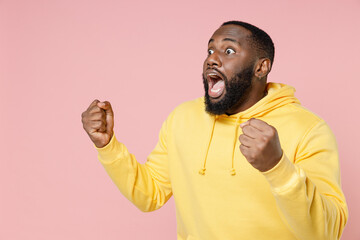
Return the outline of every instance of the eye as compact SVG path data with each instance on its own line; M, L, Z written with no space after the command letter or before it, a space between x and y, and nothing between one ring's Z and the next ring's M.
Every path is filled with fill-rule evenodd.
M231 55L229 54L234 54L235 52L233 49L229 48L228 47L225 51L226 54Z
M214 53L214 50L210 49L208 49L208 55L210 55Z

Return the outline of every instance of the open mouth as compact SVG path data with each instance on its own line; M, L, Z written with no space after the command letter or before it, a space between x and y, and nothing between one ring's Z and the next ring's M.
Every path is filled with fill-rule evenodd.
M218 73L214 72L210 72L205 76L207 77L208 85L208 92L209 96L213 98L217 98L221 96L224 91L225 86L225 82L222 77Z

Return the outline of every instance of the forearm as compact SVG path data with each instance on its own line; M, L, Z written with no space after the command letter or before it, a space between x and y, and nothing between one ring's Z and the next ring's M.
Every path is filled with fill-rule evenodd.
M103 148L97 148L98 152L99 152L98 157L110 177L115 184L124 196L128 199L142 211L152 211L157 209L164 205L167 200L171 197L171 189L168 184L163 184L154 180L153 174L157 173L150 170L148 165L138 163L134 155L130 154L124 144L120 143L116 139L114 135L109 144Z
M290 229L298 239L325 239L323 240L339 239L344 228L347 217L347 210L345 201L341 192L336 183L332 182L324 175L322 180L330 184L333 191L322 192L306 174L304 170L294 164L287 159L285 154L280 162L272 169L264 174L270 185L278 206L281 216Z

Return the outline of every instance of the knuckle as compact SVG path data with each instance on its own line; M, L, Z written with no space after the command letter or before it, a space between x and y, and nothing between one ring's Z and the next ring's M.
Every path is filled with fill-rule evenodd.
M244 147L241 143L239 147L240 149L240 150L244 155L245 150L244 152Z
M88 111L84 111L81 116L83 117L81 118L86 118L88 115Z
M270 126L270 133L273 135L277 134L276 133L276 129L272 126Z
M83 129L88 133L90 132L90 128L86 125L83 125Z
M84 125L87 124L88 121L87 116L84 116L84 118L83 116L81 120Z
M249 128L248 129L249 125L247 125L242 128L242 129L244 133L247 132L247 131Z
M239 138L240 142L244 141L243 140L244 135L240 135ZM240 146L241 146L241 145L240 144Z
M96 105L92 107L89 112L94 113L99 111L101 109Z

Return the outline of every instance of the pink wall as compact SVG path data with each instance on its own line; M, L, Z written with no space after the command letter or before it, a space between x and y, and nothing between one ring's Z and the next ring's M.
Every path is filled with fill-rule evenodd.
M162 121L177 104L203 95L201 75L208 40L212 33L223 21L236 19L250 22L266 30L272 37L276 46L275 64L269 80L296 86L298 97L302 103L327 121L337 136L341 159L342 184L349 206L350 218L342 239L360 239L359 174L360 161L358 152L360 87L359 75L360 37L360 4L359 0L345 1L246 1L233 0L215 1L137 1L63 1L28 1L2 0L0 4L0 75L1 133L0 144L2 156L0 160L0 239L72 239L176 239L176 226L173 198L161 209L152 213L141 213L121 195L108 177L97 159L95 150L82 128L80 116L94 98L112 101L115 113L115 133L143 163L155 144Z

